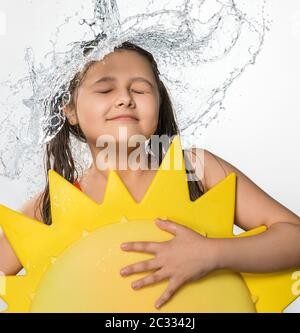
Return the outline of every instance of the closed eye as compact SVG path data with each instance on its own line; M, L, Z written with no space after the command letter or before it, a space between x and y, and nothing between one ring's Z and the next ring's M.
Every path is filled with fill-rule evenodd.
M132 90L135 92L139 94L143 94L145 93L140 91L136 91Z
M113 90L108 90L106 91L99 91L99 93L104 94L106 94L110 92L111 91ZM144 92L143 91L139 91L133 90L134 92L140 94L144 94Z
M105 94L110 92L112 90L109 90L105 91L100 91L99 93Z

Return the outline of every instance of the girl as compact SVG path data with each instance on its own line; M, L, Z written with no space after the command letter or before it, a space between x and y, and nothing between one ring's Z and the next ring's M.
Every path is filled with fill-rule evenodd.
M300 267L300 218L268 195L239 170L223 159L204 149L197 148L184 151L185 163L192 163L199 181L188 181L191 200L195 200L213 187L231 172L236 172L237 178L235 224L245 230L253 229L263 224L268 228L264 233L250 237L229 239L218 239L206 238L190 229L173 221L156 220L157 226L175 235L170 242L157 243L151 242L135 242L124 244L121 248L127 251L149 252L155 255L153 259L125 267L119 272L124 276L138 272L155 270L153 273L133 283L132 288L139 288L169 278L169 286L154 305L158 307L169 300L179 287L188 282L199 279L214 270L226 268L238 272L253 272L260 273ZM129 138L134 135L142 135L148 139L154 134L172 136L179 133L169 96L163 83L159 78L157 65L151 54L135 45L125 42L102 60L89 62L82 71L75 76L70 85L71 100L65 106L63 96L58 100L67 119L62 129L47 145L46 153L47 170L53 169L79 188L96 202L102 203L107 177L111 168L100 169L97 164L97 155L104 149L97 146L97 138L102 135L110 135L118 141L118 132L120 127L126 128ZM148 168L134 170L117 168L118 174L137 202L142 199L156 172ZM48 182L45 190L26 203L20 212L47 224L51 224ZM70 148L70 134L89 145L93 161L91 165L79 179ZM16 274L22 266L3 234L0 241L0 270L7 275ZM88 54L95 42L83 44L85 54ZM139 157L149 164L149 151ZM161 149L156 156L159 166L163 158ZM126 158L134 149L128 148ZM151 139L148 146L151 153Z

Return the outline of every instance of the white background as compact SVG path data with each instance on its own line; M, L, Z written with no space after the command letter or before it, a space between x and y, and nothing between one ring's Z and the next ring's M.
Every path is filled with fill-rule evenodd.
M281 1L273 0L267 3L266 10L272 20L271 30L267 33L262 52L260 53L254 66L248 66L243 75L229 88L225 102L226 110L220 118L208 128L205 138L205 148L231 163L243 172L265 191L298 215L300 215L300 135L299 127L300 121L300 95L299 91L300 63L300 2L296 0ZM86 17L90 16L92 7L89 1L78 0L50 1L0 0L0 81L10 73L17 74L26 73L22 60L24 46L33 45L34 49L42 54L49 50L49 39L56 26L62 22L64 17L77 9ZM23 185L0 178L0 202L12 208L18 209L22 200ZM286 312L300 312L300 298L286 309ZM83 2L85 7L81 8Z

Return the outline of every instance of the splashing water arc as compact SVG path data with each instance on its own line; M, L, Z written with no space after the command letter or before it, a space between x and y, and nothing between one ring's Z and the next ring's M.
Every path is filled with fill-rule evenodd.
M45 143L50 141L63 126L65 119L58 104L59 96L69 98L67 93L70 80L89 60L99 60L123 42L128 40L139 45L152 53L158 64L161 78L170 92L178 121L184 148L199 144L201 137L210 123L215 120L224 108L223 102L229 87L244 71L248 65L253 64L262 47L266 28L263 0L254 0L250 2L227 0L197 0L151 1L138 3L132 0L125 1L109 0L93 0L94 12L91 18L75 19L83 33L61 50L57 50L61 34L71 23L67 20L57 29L55 37L51 44L51 50L45 56L42 62L37 63L34 50L30 48L26 49L25 59L28 70L28 76L20 78L16 83L8 80L2 82L0 106L0 141L7 144L0 150L0 175L13 179L22 179L26 184L28 198L41 190L44 184L43 157ZM73 154L77 164L84 169L90 164L90 155L86 146L71 137ZM88 57L84 57L81 45L85 42L97 38L99 42Z

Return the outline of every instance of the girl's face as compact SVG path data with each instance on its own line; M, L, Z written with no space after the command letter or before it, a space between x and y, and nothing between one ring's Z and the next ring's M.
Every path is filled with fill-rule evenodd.
M128 139L134 134L144 135L147 139L155 132L158 123L159 107L159 94L157 85L151 67L146 58L133 51L123 50L119 50L107 55L103 60L96 63L89 68L81 85L78 89L76 102L77 116L77 120L88 141L93 144L96 144L97 138L101 135L112 135L117 143L119 140L119 126L126 127ZM123 115L130 115L137 119L111 119Z

